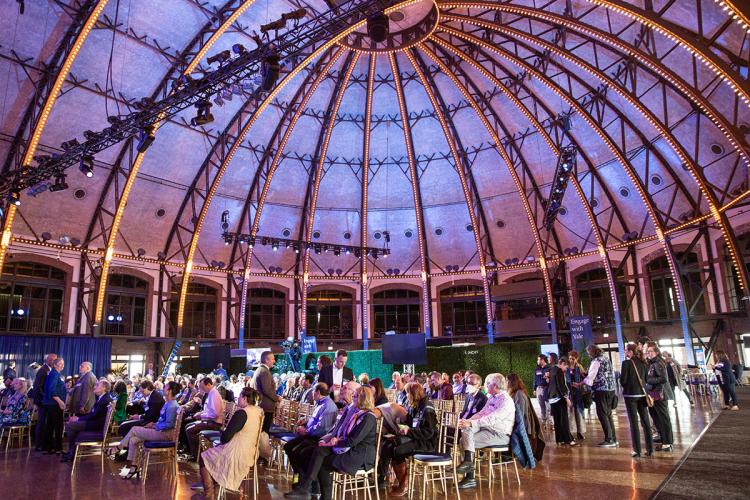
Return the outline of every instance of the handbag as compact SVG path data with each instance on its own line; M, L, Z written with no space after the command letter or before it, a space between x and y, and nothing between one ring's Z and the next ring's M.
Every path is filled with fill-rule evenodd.
M654 398L649 392L651 391L646 391L644 387L635 363L631 360L634 369L639 382L639 384L644 393L646 398L646 402L648 407L654 407Z

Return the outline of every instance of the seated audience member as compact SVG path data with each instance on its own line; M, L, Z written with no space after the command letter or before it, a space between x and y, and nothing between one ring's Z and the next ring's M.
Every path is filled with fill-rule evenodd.
M397 385L396 381L400 379L401 379L401 375L399 372L395 371L392 374L392 382L389 386L388 388L391 389L397 389Z
M156 391L153 382L146 379L140 383L140 391L147 401L144 407L145 412L138 418L128 420L122 423L119 428L119 435L124 436L134 427L143 426L150 423L154 423L158 420L161 409L164 404L164 398L162 394Z
M13 395L14 391L12 381L13 383L13 379L9 378L4 378L4 387L0 393L0 400L6 401Z
M366 373L361 373L358 378L358 381L361 386L369 386L370 382L370 378L368 374Z
M455 372L452 377L453 382L452 389L454 395L465 394L466 385L465 385L463 377L460 372Z
M464 402L464 406L459 417L467 420L483 409L487 401L487 397L482 391L482 380L481 376L475 373L472 373L467 380L465 387L466 394L466 398Z
M405 374L394 381L396 393L395 402L405 408L408 404L407 399L407 395L405 387L409 382L411 378L410 374Z
M141 389L141 383L146 380L145 378L135 377L133 381L133 385L135 389L131 396L128 404L126 410L127 415L140 415L146 412L145 408L149 396L144 393Z
M196 461L198 454L198 436L201 430L220 430L224 420L224 402L215 386L212 377L206 377L201 380L200 389L206 396L202 410L194 416L196 420L188 425L185 429L185 433L191 458Z
M376 430L376 418L373 412L374 408L373 390L368 387L359 387L352 398L356 409L347 416L348 423L339 427L340 434L329 439L321 439L296 487L284 496L288 498L297 498L306 500L310 498L310 488L313 480L318 479L323 500L330 500L332 496L332 483L331 474L336 471L354 475L359 469L369 469L374 467L377 435Z
M388 402L388 400L383 383L379 378L374 378L370 380L369 386L373 388L376 406L379 406Z
M127 479L139 476L142 458L138 452L139 444L146 441L169 441L175 438L174 433L179 406L175 400L180 391L180 386L175 382L168 382L163 392L166 401L162 406L157 422L150 422L143 426L133 427L117 446L113 448L113 452L127 448L127 458L130 468L123 468L121 475Z
M64 423L63 419L63 415L66 408L65 400L67 395L65 384L61 375L64 368L64 358L56 358L53 362L52 369L46 377L43 393L42 403L44 407L44 413L47 416L42 448L44 449L44 454L62 453L62 436Z
M314 376L311 374L305 374L301 379L301 386L303 390L300 394L299 402L306 404L314 404Z
M297 375L292 375L287 377L287 380L285 388L282 394L282 398L287 399L293 400L297 389L299 378Z
M17 376L16 369L16 362L12 360L8 362L7 367L4 371L3 374L3 378L6 379L14 380Z
M430 397L434 400L453 400L453 395L452 386L449 382L444 382L442 378L442 374L436 371L430 373L429 383Z
M378 473L379 483L384 484L387 471L392 461L398 485L391 490L390 495L395 496L403 496L407 494L407 481L408 469L406 460L416 453L431 453L436 451L438 442L438 425L436 412L420 384L410 383L406 388L408 403L406 419L404 425L399 425L399 432L395 438L384 440L382 447Z
M84 432L99 433L98 438L100 438L104 427L109 406L112 401L110 394L110 382L103 378L94 385L93 392L95 399L94 405L88 413L80 416L71 416L65 426L65 432L68 438L69 447L67 452L62 459L63 462L69 462L73 460L77 444L77 439L80 433Z
M457 469L458 472L465 474L464 479L459 484L460 489L474 488L477 484L474 475L474 453L477 448L507 446L510 442L510 438L513 428L515 416L515 404L513 400L507 393L507 382L504 376L498 373L493 373L486 376L485 385L488 396L487 402L481 411L475 414L469 419L460 419L457 426L462 430L460 441L460 447L464 454L464 459Z
M216 484L230 490L237 490L240 486L250 468L255 465L258 457L258 440L260 435L263 417L263 411L257 404L259 396L255 390L249 387L244 387L237 398L237 409L230 420L225 430L221 433L220 444L207 449L201 452L199 462L201 479L205 498L214 500Z
M15 378L11 381L14 392L6 401L6 406L0 413L0 428L21 425L27 425L31 417L31 406L29 405L28 390L28 384L25 378Z
M188 377L184 377L183 380L184 386L177 400L179 405L184 405L190 402L195 396L197 392L195 380Z
M119 425L127 419L127 401L128 397L127 392L127 386L125 382L121 380L114 383L113 392L114 398L116 402L115 407L115 412L113 416L113 421Z
M311 446L316 446L319 439L332 429L338 415L338 408L329 395L328 387L323 383L317 383L314 389L313 396L315 403L315 407L310 417L297 422L296 437L284 445L284 449L295 472L299 472L304 465L304 461L300 458L305 455L305 449Z

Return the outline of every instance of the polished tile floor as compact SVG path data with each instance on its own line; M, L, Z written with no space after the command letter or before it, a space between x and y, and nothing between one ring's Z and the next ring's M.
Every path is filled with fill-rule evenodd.
M597 448L594 444L602 440L601 430L593 410L587 414L587 438L582 445L572 448L558 448L553 445L546 448L543 462L534 471L521 471L521 486L507 480L502 487L498 480L490 488L484 480L477 490L462 492L461 496L468 499L521 498L631 499L648 498L670 472L676 463L703 430L722 411L716 402L705 399L692 408L681 394L677 407L671 409L676 445L676 452L659 454L652 458L632 460L627 417L622 403L616 414L617 435L621 447L616 449ZM138 481L126 481L119 478L116 463L105 462L105 473L101 474L98 458L87 458L72 479L69 465L60 463L57 457L41 455L27 449L0 452L0 497L19 499L99 500L110 499L201 499L189 487L199 479L194 464L180 463L179 478L175 481L164 476L163 466L154 466L145 485ZM261 499L280 498L289 487L287 480L272 471L261 470ZM554 436L548 433L547 442L554 442ZM434 498L445 498L438 491Z

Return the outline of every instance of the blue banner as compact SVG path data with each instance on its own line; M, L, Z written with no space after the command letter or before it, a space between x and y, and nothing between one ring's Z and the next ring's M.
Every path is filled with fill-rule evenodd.
M317 352L317 342L315 336L303 336L301 340L301 344L302 354L312 353L313 352Z
M593 335L591 318L587 316L574 316L570 318L570 330L572 345L574 350L578 351L579 355L582 356L587 346L593 343Z

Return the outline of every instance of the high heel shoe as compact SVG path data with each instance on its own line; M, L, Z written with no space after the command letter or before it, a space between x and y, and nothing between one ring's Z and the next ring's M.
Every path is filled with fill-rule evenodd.
M137 478L135 479L140 479L141 468L137 468L135 469L131 469L131 470L127 475L123 476L123 479L127 480Z

